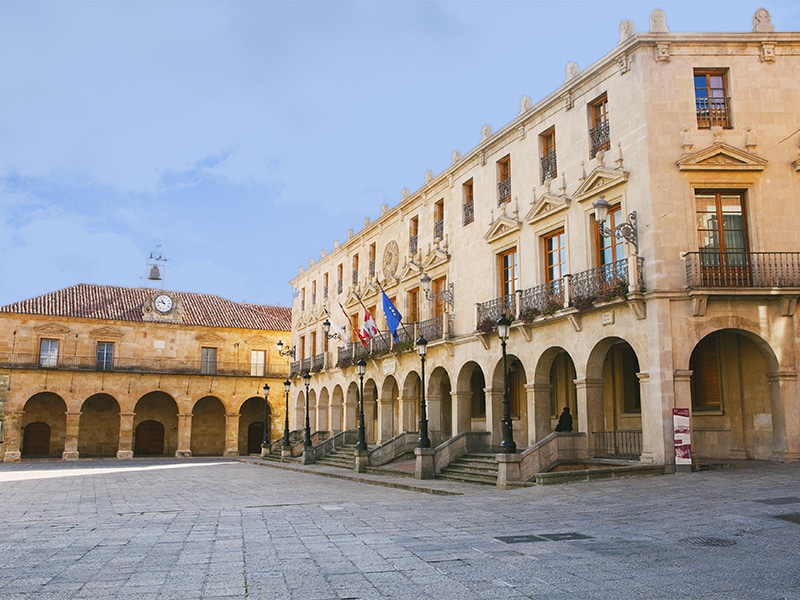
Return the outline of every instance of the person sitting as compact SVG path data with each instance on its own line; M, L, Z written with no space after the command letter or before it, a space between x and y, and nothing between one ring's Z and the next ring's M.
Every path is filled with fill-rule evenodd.
M555 432L570 432L574 429L572 424L573 420L568 407L564 407L564 408L559 418L558 423L555 428Z

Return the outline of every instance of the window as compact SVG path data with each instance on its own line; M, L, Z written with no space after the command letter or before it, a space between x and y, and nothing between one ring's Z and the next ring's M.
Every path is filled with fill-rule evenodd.
M360 331L359 322L359 318L358 311L350 316L351 341L354 342L359 341L360 338L358 336L357 331Z
M57 366L59 341L52 339L42 339L40 343L40 356L39 365L42 367L48 367L53 368Z
M375 278L376 258L376 244L372 243L369 247L369 263L368 267L369 271L369 278Z
M444 200L442 199L435 203L434 208L434 236L435 240L443 239L444 229Z
M498 255L500 279L500 292L501 296L506 297L513 296L518 286L518 260L516 246Z
M466 182L462 185L463 197L463 225L471 224L474 220L474 187L473 180L471 179Z
M725 128L731 128L730 99L728 94L727 75L727 69L714 69L710 70L694 69L694 76L695 98L698 128L709 128L713 126L719 126Z
M624 258L624 240L616 238L615 236L604 236L600 235L599 226L593 218L598 264L598 266L608 265ZM613 231L617 225L621 223L622 214L620 205L616 205L608 208L608 215L605 223L607 228Z
M357 254L352 257L352 282L354 286L358 284L359 276L358 277L359 263L359 257Z
M265 376L266 350L251 350L251 370L250 375L262 377Z
M566 272L566 261L565 230L562 228L544 237L545 267L545 278L546 282L554 282L562 279Z
M434 317L438 317L443 315L446 302L443 297L443 293L446 289L446 275L433 280L431 290L434 297L438 297L434 304ZM438 295L442 294L442 296Z
M605 94L590 104L590 128L589 133L591 150L590 153L590 158L594 158L599 150L606 151L610 149L610 130L607 112L607 96Z
M408 291L408 323L415 323L419 321L419 287L416 287Z
M313 331L311 334L310 343L310 349L309 356L314 357L317 352L317 332Z
M312 305L316 305L317 286L317 282L316 281L312 281L311 296L311 303Z
M306 292L305 288L301 288L301 310L305 310L306 296Z
M306 342L305 336L300 336L299 339L299 359L302 360L306 358L306 347L305 340Z
M695 195L698 244L703 281L706 285L723 286L749 285L750 275L748 266L749 252L747 238L744 191L696 189Z
M217 349L210 347L203 347L201 350L201 374L212 375L216 373Z
M509 202L511 198L511 170L510 155L508 155L497 162L498 186L498 206L506 202Z
M340 294L343 292L343 265L339 264L337 268L337 293Z
M113 365L114 343L110 342L97 342L96 365L96 370L101 371L110 371L113 369Z
M324 277L323 282L323 299L327 299L329 295L329 274L325 273L323 277Z
M418 246L419 221L417 216L411 218L410 222L409 231L409 251L411 255L416 254Z
M555 144L555 129L551 128L539 136L540 142L540 150L541 156L540 160L541 174L541 182L543 185L546 180L554 179L557 175L556 145Z

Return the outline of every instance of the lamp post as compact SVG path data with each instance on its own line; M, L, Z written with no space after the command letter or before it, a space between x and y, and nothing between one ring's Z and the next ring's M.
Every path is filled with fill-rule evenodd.
M615 237L618 239L622 239L634 245L635 254L638 255L638 243L637 220L636 211L632 211L628 216L628 221L618 225L612 230L608 228L605 224L610 206L602 194L592 206L595 208L595 217L600 235L606 237Z
M323 329L325 336L329 339L337 339L342 340L342 336L336 332L330 335L331 323L327 317L323 322Z
M284 448L289 448L290 444L289 439L290 435L289 424L289 394L291 383L287 378L283 384L285 392L285 420L284 424L283 445Z
M263 388L265 399L264 423L263 426L263 435L261 447L262 447L262 457L268 453L269 440L268 439L268 413L269 409L268 398L270 388L268 384L264 384Z
M295 349L293 346L289 346L283 351L284 344L282 340L277 341L277 346L280 356L288 356L295 359Z
M446 302L452 311L454 304L454 285L451 281L448 285L446 289L442 290L436 294L431 294L431 278L424 272L420 280L420 281L424 296L429 301L439 301Z
M506 342L509 336L511 322L503 315L497 322L497 333L501 340L502 352L503 386L503 403L502 436L501 446L506 454L516 454L516 447L513 437L512 420L511 422L508 382L507 375L507 365Z
M355 448L359 451L367 450L367 445L365 435L365 431L364 408L363 404L364 400L363 381L367 363L363 356L356 363L358 373L360 381L359 410L358 440Z
M312 446L312 442L310 432L309 400L309 385L311 376L309 372L306 372L303 377L305 388L305 420L304 443L304 447L308 448Z
M425 359L427 351L427 340L421 335L416 341L417 348L421 363L421 384L419 429L420 435L417 446L420 448L430 448L431 444L428 433L428 421L426 411L425 388Z

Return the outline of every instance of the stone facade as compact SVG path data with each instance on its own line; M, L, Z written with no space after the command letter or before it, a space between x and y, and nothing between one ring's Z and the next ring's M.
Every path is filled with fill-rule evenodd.
M214 296L138 288L80 285L0 308L0 395L4 430L0 451L7 462L30 456L60 456L66 459L106 456L129 458L136 455L237 455L261 451L265 414L268 420L268 438L273 441L282 435L285 410L283 382L288 374L288 362L275 350L277 341L288 336L292 313L289 308L240 304ZM266 383L271 388L267 407L263 387Z
M585 70L569 62L564 84L538 103L523 97L517 118L495 133L484 125L480 143L467 153L454 152L452 164L438 176L428 171L421 189L404 192L397 207L383 206L380 217L301 268L291 284L300 291L293 305L294 376L311 371L308 399L313 430L330 431L355 429L360 382L353 364L361 354L369 360L363 383L367 438L372 445L419 428L420 382L424 380L430 435L435 446L463 432L490 432L492 448L501 448L504 388L501 343L493 329L501 316L513 319L507 349L509 408L517 450L523 452L551 433L562 407L569 406L593 456L621 456L664 465L676 464L673 410L688 410L693 458L800 460L800 393L797 385L799 324L795 309L800 283L797 225L800 220L800 152L795 109L800 103L800 34L776 32L763 8L754 19L753 31L744 33L670 33L664 11L653 12L649 31L637 33L624 21L617 46ZM386 332L382 290L405 316L396 341ZM384 332L363 347L354 334L368 309ZM298 385L291 401L297 419L305 408L305 391ZM429 342L424 368L413 344L420 334ZM345 339L328 338L322 327L327 319L332 334L345 325ZM596 207L609 205L602 234ZM423 274L431 279L430 293L422 289Z

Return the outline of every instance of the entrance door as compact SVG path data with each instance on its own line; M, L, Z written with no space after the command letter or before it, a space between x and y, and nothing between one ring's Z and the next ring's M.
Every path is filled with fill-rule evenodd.
M260 454L263 438L264 422L252 422L248 427L247 454Z
M51 431L50 427L47 423L39 422L32 422L24 428L22 456L50 456L50 437Z
M749 263L749 250L747 241L746 218L744 207L744 195L741 191L695 190L700 257L703 281L703 285L715 287L738 287L751 285L751 275Z
M135 455L164 455L164 426L158 421L149 420L141 422L136 428L134 451Z

